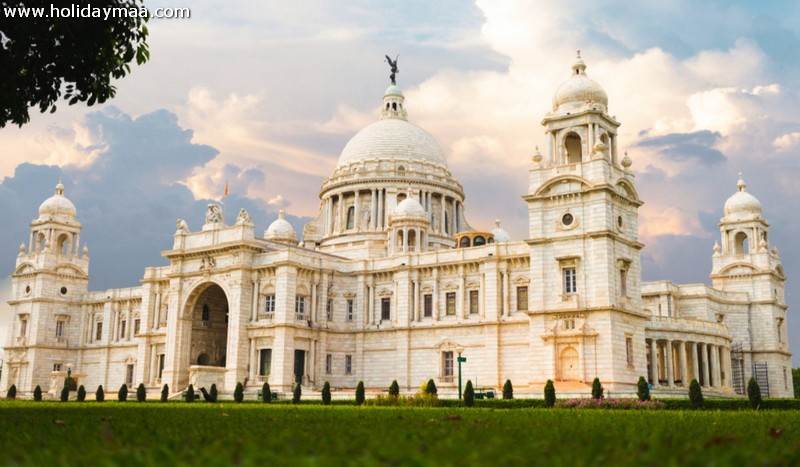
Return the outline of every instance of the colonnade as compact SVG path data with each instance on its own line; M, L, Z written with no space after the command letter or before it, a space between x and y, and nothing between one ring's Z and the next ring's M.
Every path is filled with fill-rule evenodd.
M648 372L649 382L655 387L688 387L691 379L697 379L701 386L705 388L719 388L731 386L731 357L729 348L717 344L701 342L691 342L680 340L650 338L646 340L648 348Z

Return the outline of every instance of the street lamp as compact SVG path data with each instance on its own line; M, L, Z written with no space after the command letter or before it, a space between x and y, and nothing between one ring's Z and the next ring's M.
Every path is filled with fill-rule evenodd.
M461 399L462 397L462 373L461 366L462 362L466 362L467 361L466 357L461 356L465 349L461 346L459 346L455 349L458 355L457 359L458 365L458 398Z
M66 382L68 392L71 388L71 381L72 365L71 363L67 363L66 368L67 366L67 378Z

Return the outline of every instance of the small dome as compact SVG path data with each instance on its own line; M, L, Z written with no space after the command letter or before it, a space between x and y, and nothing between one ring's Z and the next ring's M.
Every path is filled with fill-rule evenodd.
M42 220L47 217L63 217L74 219L76 216L76 209L74 205L69 199L64 196L64 187L60 180L55 189L55 194L43 202L39 208L39 220Z
M501 227L501 223L499 219L495 221L495 228L491 232L494 238L495 243L503 243L510 242L511 238L507 231Z
M585 104L599 104L603 106L603 111L608 105L608 96L604 89L596 82L589 78L585 73L586 66L580 56L580 52L578 52L578 57L576 62L572 67L573 72L571 77L559 86L553 98L553 107L554 111L563 110L577 110Z
M279 211L279 218L270 224L264 235L264 239L275 241L293 244L297 243L297 236L295 230L289 222L285 220L285 211L281 208Z
M423 218L427 218L427 214L425 210L418 201L409 195L409 196L397 205L393 212L393 216L396 218L407 218L412 217Z
M761 218L762 209L762 205L758 199L746 191L746 185L740 173L737 185L738 191L725 202L724 209L724 215L727 220L742 220L757 219Z
M395 84L391 84L387 89L384 94L386 96L393 95L397 95L402 96L402 93L400 89Z

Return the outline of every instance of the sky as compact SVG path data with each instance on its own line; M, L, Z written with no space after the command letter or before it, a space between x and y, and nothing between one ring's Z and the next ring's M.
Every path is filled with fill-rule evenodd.
M76 205L91 259L91 290L137 285L145 267L166 264L159 252L170 248L176 218L184 218L192 230L201 227L205 205L231 187L226 203L230 223L241 206L249 211L260 233L274 220L282 207L297 230L318 212L320 183L331 173L347 140L376 118L390 72L383 55L399 56L398 84L404 91L409 120L430 132L442 146L452 172L465 188L466 219L477 229L490 229L498 217L514 239L527 238L527 207L523 201L533 152L546 141L540 120L551 107L553 92L569 75L578 49L587 65L587 74L607 90L610 114L622 123L618 146L632 158L637 188L645 203L640 210L643 279L707 284L724 201L736 191L737 173L743 173L749 192L760 200L771 226L770 243L778 246L787 276L788 327L792 349L800 345L800 249L796 243L800 222L795 203L800 191L800 3L794 1L557 1L467 0L254 2L243 0L144 0L149 7L191 7L191 19L150 21L150 61L116 83L118 97L101 106L60 105L56 114L33 113L29 125L0 129L0 205L0 264L11 273L19 244L28 240L29 223L61 177L68 196ZM0 281L0 298L8 297L9 278ZM7 306L0 313L7 321Z

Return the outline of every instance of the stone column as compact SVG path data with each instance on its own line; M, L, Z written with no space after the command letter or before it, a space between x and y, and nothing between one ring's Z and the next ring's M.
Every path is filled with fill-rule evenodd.
M346 229L346 224L345 226L346 221L344 209L344 193L340 193L338 196L339 201L338 202L338 229L337 233L343 233Z
M360 231L360 191L356 189L354 199L354 221L353 226L356 231Z
M378 190L377 225L379 231L384 229L384 200L384 189Z
M665 350L666 361L665 362L666 369L667 383L669 387L674 387L674 376L673 353L673 348L671 340L666 340L664 348Z
M692 341L691 346L692 372L692 379L700 380L699 364L698 359L698 343Z
M503 280L502 289L503 311L505 316L511 316L512 312L510 308L509 276L509 272L507 268L507 262L506 265L506 269L502 271L502 282Z
M369 278L369 294L367 307L366 307L369 318L369 324L371 325L375 323L375 318L374 307L375 297L374 276L370 275Z
M376 209L377 205L376 194L377 190L372 188L370 199L370 219L368 229L372 231L375 230L377 214Z
M442 234L446 232L445 224L446 216L446 199L444 195L444 194L441 195L441 201L440 206L441 204L440 221L440 233L443 233Z
M687 355L686 350L686 343L680 340L679 345L679 353L680 371L681 379L683 387L688 387L689 383L688 378Z
M719 354L719 347L716 345L711 345L711 351L712 355L711 362L712 364L713 386L718 387L722 387L721 378L721 374Z
M412 288L413 286L413 291L412 320L421 321L422 313L420 309L420 282L418 278L418 273L415 273Z
M486 273L482 272L480 276L480 286L479 297L480 317L485 319L485 293Z
M255 339L250 338L249 341L249 348L250 352L249 363L249 381L253 384L257 383L258 369L258 359Z
M708 357L707 344L703 343L700 343L700 352L702 360L702 370L703 382L702 387L710 387L709 374L709 366Z
M403 240L402 251L405 253L409 251L409 247L408 234L409 232L407 227L403 227Z
M251 277L251 282L253 289L252 293L251 308L251 322L256 322L257 318L259 299L259 286L258 277L257 273L253 273Z
M657 342L655 338L650 339L650 357L651 365L650 372L651 382L654 388L659 386L658 371L658 361Z
M456 304L457 308L457 316L461 319L465 319L467 316L467 312L465 304L465 284L464 269L463 265L459 265L458 270L458 292Z
M438 321L439 317L439 282L438 278L439 276L439 272L438 268L433 268L433 286L432 309L432 316L434 321Z

